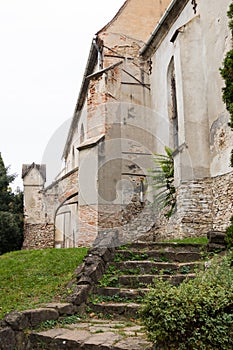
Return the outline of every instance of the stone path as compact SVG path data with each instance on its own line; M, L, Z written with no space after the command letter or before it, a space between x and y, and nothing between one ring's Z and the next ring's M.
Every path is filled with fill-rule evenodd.
M49 349L53 350L64 349L101 350L149 350L153 348L151 343L147 341L141 326L135 322L123 320L116 321L108 320L98 320L90 319L76 324L70 325L65 328L55 328L50 330L39 332L33 332L30 336L30 349Z

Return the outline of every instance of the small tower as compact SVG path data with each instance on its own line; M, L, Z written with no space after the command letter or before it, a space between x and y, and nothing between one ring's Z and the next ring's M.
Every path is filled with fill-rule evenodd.
M54 227L53 223L49 223L47 216L45 202L44 186L46 179L46 165L43 164L41 165L33 163L29 165L24 164L22 168L22 176L24 188L24 238L23 249L41 249L55 246L54 245Z

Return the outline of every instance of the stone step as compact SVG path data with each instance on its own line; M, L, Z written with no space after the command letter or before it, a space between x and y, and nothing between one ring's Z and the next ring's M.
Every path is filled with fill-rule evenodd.
M198 261L196 262L190 262L180 263L176 262L172 263L168 262L156 262L148 260L143 261L123 261L119 262L109 263L108 266L113 266L123 274L153 274L157 273L162 270L163 270L165 274L170 274L175 272L183 274L187 274L196 270L204 266L203 262Z
M98 320L93 319L73 325L70 325L66 328L57 328L41 332L34 332L30 334L30 350L63 350L65 349L80 350L152 350L153 346L146 338L141 326L135 322L124 321Z
M112 298L111 297L119 296L119 298L124 298L132 300L137 300L140 298L145 296L145 294L149 292L149 289L147 288L128 289L124 288L106 287L105 287L100 287L95 289L94 294L100 296L108 297Z
M122 275L118 276L118 282L120 286L128 287L129 288L146 287L149 285L155 285L154 280L156 280L156 278L162 278L164 281L167 280L173 285L177 285L184 281L184 279L189 278L187 279L194 278L196 274L186 274L188 275L180 274L171 275L167 274L161 274L163 275L158 274L160 275Z
M123 250L123 249L116 252L114 261L116 262L121 261L125 261L129 260L138 261L149 260L159 262L191 262L198 261L202 259L202 254L198 252L193 252L185 251L181 252L171 251L163 251L161 252L157 250L149 250L145 251L135 250Z
M170 242L143 242L137 241L139 242L133 242L129 245L126 245L122 247L118 247L117 250L119 251L123 249L121 248L126 248L122 250L126 250L128 249L133 250L143 250L147 251L150 250L167 251L167 252L171 251L188 252L186 251L193 252L200 252L207 249L207 244L194 244Z
M92 311L102 315L116 315L122 317L128 317L137 318L138 316L138 312L140 308L140 304L139 303L129 302L131 303L123 302L117 302L119 303L111 302L103 302L99 303L90 303L89 305Z

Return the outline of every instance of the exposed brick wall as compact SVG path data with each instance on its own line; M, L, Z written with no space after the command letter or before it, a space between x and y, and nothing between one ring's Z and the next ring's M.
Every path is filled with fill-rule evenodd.
M53 220L53 217L56 209L60 204L64 202L66 198L75 193L78 192L78 168L77 168L72 171L68 173L46 188L42 192L47 200L48 197L52 197L52 201L54 202L54 207L52 207L52 212L50 212L50 220ZM50 207L51 209L51 204Z
M92 244L95 240L97 235L98 227L98 215L97 208L98 207L94 206L83 205L79 207L78 215L79 217L78 223L79 225L79 231L77 241L77 245L80 246L91 246Z

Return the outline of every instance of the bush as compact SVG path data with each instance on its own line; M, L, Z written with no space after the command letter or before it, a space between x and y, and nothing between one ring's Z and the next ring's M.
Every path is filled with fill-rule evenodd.
M0 243L1 241L0 248L0 255L10 251L18 250L21 249L22 243L23 243L23 239L22 230L20 226L21 223L19 215L8 212L4 212L0 211Z
M233 48L231 48L226 55L225 60L224 58L223 66L220 70L221 75L224 80L225 84L225 85L222 90L222 94L223 100L226 105L227 110L229 111L230 117L229 125L233 131ZM233 1L230 5L229 10L227 14L229 19L229 27L231 32L232 42L233 40ZM233 168L233 149L231 153L230 163Z
M228 250L229 249L233 247L233 215L230 220L231 222L230 226L227 228L226 233L225 241L227 245Z
M9 175L8 172L9 169L5 166L0 152L0 255L10 251L22 249L21 248L23 241L23 193L18 189L14 194L9 185L15 179L16 175Z
M177 287L170 285L168 282L158 281L156 288L150 290L149 294L145 297L145 303L141 311L141 315L150 340L154 342L159 349L180 350L228 350L233 348L233 281L232 256L228 255L222 259L220 264L219 259L213 260L210 267L204 272L200 272L195 279L185 281Z

